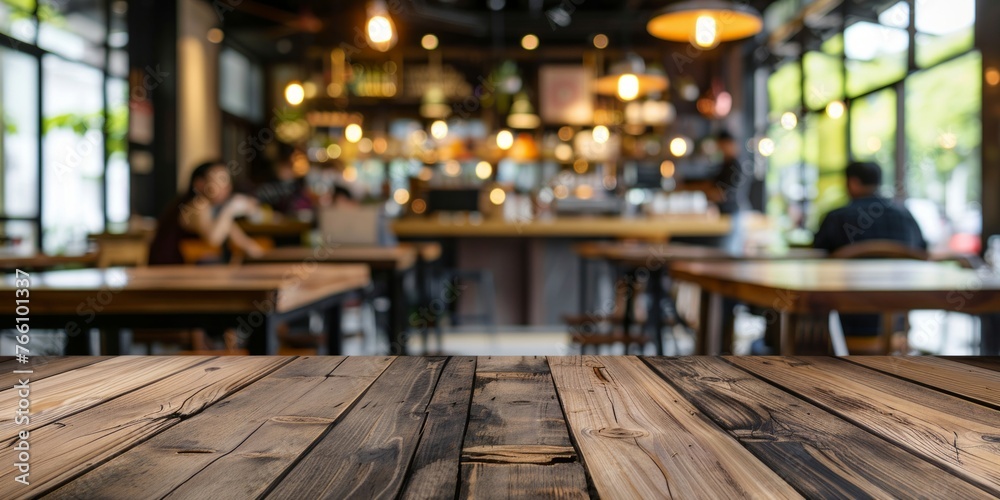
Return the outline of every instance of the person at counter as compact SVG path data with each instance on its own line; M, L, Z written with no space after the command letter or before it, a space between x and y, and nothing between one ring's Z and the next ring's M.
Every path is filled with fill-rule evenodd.
M716 204L720 214L730 217L731 231L729 235L711 242L699 241L699 243L721 247L735 254L742 252L746 236L745 223L745 216L751 209L749 198L750 187L753 181L752 173L745 170L740 160L740 149L734 135L724 130L715 135L716 146L722 157L714 176L710 179L685 183L685 188L703 191L709 201Z
M260 256L265 252L259 244L245 234L235 222L237 218L250 215L258 209L258 203L254 198L240 194L233 194L231 177L225 163L215 161L204 163L195 168L190 177L188 192L171 203L159 218L156 233L150 246L149 265L185 264L181 248L182 240L200 240L209 247L220 247L227 241L251 256Z

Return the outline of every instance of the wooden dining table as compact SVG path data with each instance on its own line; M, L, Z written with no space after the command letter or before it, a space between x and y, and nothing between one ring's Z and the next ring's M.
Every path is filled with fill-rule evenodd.
M915 310L941 310L988 316L1000 312L1000 277L987 270L975 271L944 262L887 259L871 260L812 259L812 260L702 262L677 263L669 270L675 279L694 283L712 294L716 310L723 296L773 311L773 320L780 322L780 354L791 355L795 350L795 330L804 316L828 314L832 311L848 314L905 312ZM984 319L981 338L981 353L994 355L1000 353L1000 332ZM702 334L707 340L700 345L707 345L705 354L717 354L723 348L719 322L713 322Z
M407 325L405 315L407 311L403 281L408 272L414 271L418 273L418 285L427 281L426 270L422 266L431 261L440 258L441 248L439 244L431 242L403 243L395 246L349 245L310 247L282 247L273 249L258 258L248 257L245 262L249 264L264 263L300 263L307 262L364 264L371 268L373 282L380 284L389 296L388 340L391 354L407 354L407 342L404 335Z
M74 255L54 255L37 252L26 253L22 252L0 252L0 270L11 273L18 269L29 271L34 270L39 271L63 267L91 267L97 264L99 259L98 251Z
M69 341L66 351L78 354L89 352L88 331L101 329L102 352L114 354L128 351L126 329L143 328L234 328L246 341L250 354L276 354L278 345L276 328L279 323L316 313L326 316L327 350L340 353L340 304L346 295L364 288L370 283L369 270L363 265L327 265L299 266L276 264L244 268L233 266L161 266L142 268L87 269L28 273L29 323L32 329L53 328L67 331ZM0 310L0 323L15 325L14 294L24 284L14 282L26 276L10 274L0 284L0 293L11 297L11 307Z
M675 262L707 262L711 263L740 260L769 261L800 259L820 259L827 255L826 251L809 248L747 249L741 252L734 252L715 247L679 243L620 241L593 241L577 244L574 249L581 258L580 280L583 287L587 286L590 262L605 261L617 266L625 271L627 282L635 282L641 280L647 283L651 304L659 304L668 295L663 285L663 278ZM648 323L652 331L658 355L664 354L663 339L663 315L661 307L651 307L648 314ZM634 320L632 313L633 295L629 294L625 306L623 330L627 333ZM707 313L702 314L701 324L718 320ZM702 293L702 302L710 302L710 294ZM586 303L581 301L581 314L586 314Z
M0 437L12 447L21 431L29 431L28 486L14 480L21 472L15 467L3 468L0 497L13 499L48 495L52 498L718 498L991 498L1000 493L1000 358L779 357L586 357L73 357L0 362L0 380L7 388L28 377L32 394L29 424L15 425L12 414L0 418ZM16 408L19 398L16 387L0 391L4 408ZM11 374L15 368L34 371L29 375Z

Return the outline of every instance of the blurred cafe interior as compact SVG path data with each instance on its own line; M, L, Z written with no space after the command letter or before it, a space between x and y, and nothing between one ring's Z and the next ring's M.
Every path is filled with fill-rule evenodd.
M986 0L175 0L0 0L0 259L11 290L16 269L32 273L33 349L50 354L667 354L859 354L996 355L1000 350L1000 199L989 191L1000 188L1000 4ZM15 330L0 337L1 354L13 354Z

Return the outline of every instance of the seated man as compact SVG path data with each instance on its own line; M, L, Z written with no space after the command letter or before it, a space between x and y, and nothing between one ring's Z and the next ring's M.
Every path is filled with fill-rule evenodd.
M824 219L814 239L813 247L831 252L854 243L872 240L891 240L915 249L926 250L927 244L916 221L907 209L877 194L883 178L881 169L876 163L858 162L847 166L846 173L847 191L851 199L847 206L831 211ZM853 354L860 347L862 351L880 332L880 318L876 315L841 315L841 322ZM870 337L865 339L850 337Z
M882 170L876 163L858 162L848 166L846 170L847 191L851 201L847 206L831 211L823 221L814 239L813 247L833 252L845 246L862 241L875 240L892 240L915 249L926 250L927 246L920 229L912 215L904 208L877 194L882 181Z

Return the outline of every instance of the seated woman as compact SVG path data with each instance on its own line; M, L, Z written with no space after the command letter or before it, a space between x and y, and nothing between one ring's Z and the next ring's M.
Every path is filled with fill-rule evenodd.
M151 244L149 255L149 265L185 264L181 248L182 240L199 239L208 246L220 248L227 240L250 256L260 256L264 250L243 232L235 222L237 218L248 215L257 210L257 200L241 194L232 195L232 181L226 165L220 162L207 162L196 167L191 175L188 192L170 204L159 219L156 234Z

